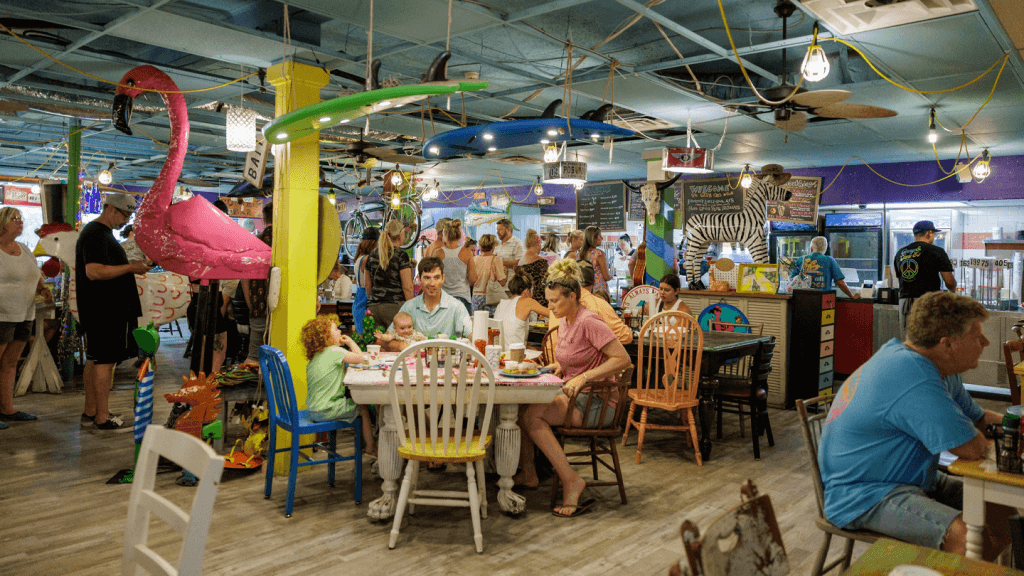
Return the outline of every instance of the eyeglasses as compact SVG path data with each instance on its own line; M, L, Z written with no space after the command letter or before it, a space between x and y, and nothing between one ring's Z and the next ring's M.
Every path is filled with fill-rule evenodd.
M132 214L132 213L121 209L117 209L118 212L126 219L130 219Z

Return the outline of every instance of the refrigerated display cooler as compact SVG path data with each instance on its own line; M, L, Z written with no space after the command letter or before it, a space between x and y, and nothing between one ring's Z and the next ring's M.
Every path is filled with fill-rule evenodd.
M771 222L771 228L769 240L769 253L770 263L777 263L784 259L793 259L802 257L810 253L810 241L819 234L815 225L784 222Z
M825 233L829 246L829 252L846 275L846 283L851 286L859 286L867 280L874 284L883 279L883 235L883 212L863 212L861 213L848 213L828 214L825 218Z
M951 214L949 210L917 210L915 211L893 211L889 213L889 247L890 263L896 252L901 248L914 242L913 227L916 222L923 220L931 220L937 229L934 245L950 253L949 239L951 232Z

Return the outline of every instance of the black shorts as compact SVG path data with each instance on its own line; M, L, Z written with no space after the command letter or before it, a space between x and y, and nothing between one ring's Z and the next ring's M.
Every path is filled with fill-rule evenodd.
M7 344L13 341L20 341L27 342L31 337L34 320L19 322L0 322L0 344Z
M138 327L136 318L130 320L116 320L98 321L90 325L85 326L86 334L86 358L97 364L115 364L138 355L138 347L131 332Z
M198 307L198 296L194 294L186 311L186 316L190 330L194 331ZM220 334L226 332L230 321L221 311L218 306L216 315L215 334Z

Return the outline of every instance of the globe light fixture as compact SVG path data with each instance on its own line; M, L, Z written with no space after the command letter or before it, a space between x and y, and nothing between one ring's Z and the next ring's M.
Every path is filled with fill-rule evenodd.
M233 151L248 152L256 150L256 114L255 110L238 107L228 108L226 123L226 149ZM280 139L287 135L277 134Z
M544 154L544 163L552 163L558 161L559 154L557 145L553 144L545 145Z
M740 184L744 189L748 189L751 185L753 180L752 175L749 164L747 164L741 173Z
M390 181L392 185L396 187L401 186L403 180L401 172L396 168L392 173Z
M398 192L392 194L391 203L392 207L396 209L400 207L401 203L401 196Z
M113 176L112 171L114 164L110 163L107 168L100 171L97 177L99 183L106 186L111 184L113 180Z

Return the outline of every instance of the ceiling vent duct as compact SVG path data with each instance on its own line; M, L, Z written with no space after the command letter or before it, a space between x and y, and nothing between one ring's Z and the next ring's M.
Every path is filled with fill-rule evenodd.
M803 0L802 5L813 13L832 30L841 35L846 35L896 26L954 15L977 10L974 0Z

